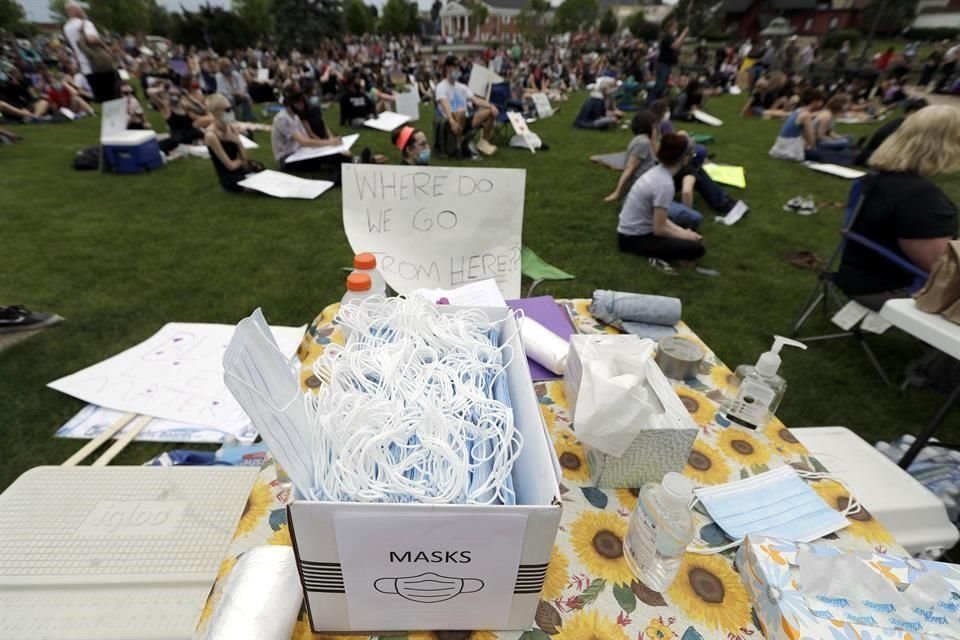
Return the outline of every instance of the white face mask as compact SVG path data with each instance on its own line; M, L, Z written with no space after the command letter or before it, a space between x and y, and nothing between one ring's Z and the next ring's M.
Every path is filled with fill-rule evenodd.
M732 540L741 541L747 534L760 534L783 539L810 542L849 525L846 514L856 512L860 507L851 494L851 502L843 513L834 510L804 481L793 467L784 466L749 478L716 486L696 489L695 494L717 524ZM825 474L806 474L813 478L823 478Z
M232 112L225 112L222 117L222 122L226 124L230 124L235 122L236 118L235 114L231 111Z
M376 591L387 594L395 594L410 601L424 603L437 603L449 600L462 593L473 593L481 590L484 585L483 581L470 578L448 577L431 572L427 572L415 576L378 579L375 583Z
M664 121L670 121L671 117L671 111L669 110L667 110L664 116Z

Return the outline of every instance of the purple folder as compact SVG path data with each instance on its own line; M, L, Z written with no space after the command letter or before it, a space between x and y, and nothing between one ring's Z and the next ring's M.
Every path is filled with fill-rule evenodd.
M558 304L552 296L540 296L540 297L506 300L507 304L511 309L523 311L524 315L532 318L566 341L576 332L566 311ZM554 373L532 360L528 358L532 381L552 380L563 377Z

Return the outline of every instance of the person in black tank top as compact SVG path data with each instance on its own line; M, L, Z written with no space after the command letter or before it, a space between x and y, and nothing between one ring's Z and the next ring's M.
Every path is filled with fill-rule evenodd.
M167 123L171 136L170 140L174 147L180 144L193 144L204 137L202 126L209 123L210 118L196 117L186 110L181 89L171 84L159 97L159 110L161 115Z
M243 193L244 189L239 184L250 173L255 173L263 170L263 165L248 158L240 140L239 135L232 125L235 118L230 102L221 94L214 94L207 99L207 107L214 119L204 134L204 141L210 152L210 156L220 184L226 191Z

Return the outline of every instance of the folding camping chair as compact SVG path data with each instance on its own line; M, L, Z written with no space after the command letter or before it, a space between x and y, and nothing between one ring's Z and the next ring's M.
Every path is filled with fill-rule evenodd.
M831 257L817 272L818 281L806 299L788 333L788 337L796 337L803 325L819 306L824 314L829 315L843 307L846 296L836 282L836 267L845 247L849 243L856 243L878 254L914 276L911 292L919 289L927 279L928 273L865 236L852 230L864 200L864 178L854 182L847 201L843 225L840 231L841 238ZM891 381L858 326L849 331L806 337L796 338L804 342L810 342L851 337L858 341L865 353L885 384L891 386Z
M554 281L575 279L575 276L564 271L546 262L528 247L523 245L521 255L521 271L523 275L531 279L532 282L526 293L526 297L531 297L535 288L544 281Z

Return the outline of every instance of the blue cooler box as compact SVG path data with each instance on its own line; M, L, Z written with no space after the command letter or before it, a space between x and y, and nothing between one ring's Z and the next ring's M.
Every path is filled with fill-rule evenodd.
M127 130L117 134L103 137L101 141L105 161L118 173L125 174L133 174L158 168L164 164L155 132L148 130Z

